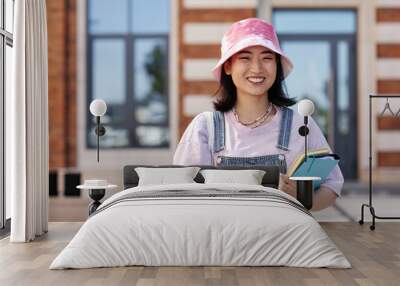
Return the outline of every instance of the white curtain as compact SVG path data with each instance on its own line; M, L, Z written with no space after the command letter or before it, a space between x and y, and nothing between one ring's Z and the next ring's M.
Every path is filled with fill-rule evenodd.
M48 98L48 84L47 77L48 73L46 9L45 0L19 0L15 3L14 34L14 45L13 50L14 56L13 83L12 81L13 91L10 101L9 115L6 119L9 137L7 139L6 148L9 160L7 164L10 168L9 185L11 189L11 231L10 242L28 242L48 231Z

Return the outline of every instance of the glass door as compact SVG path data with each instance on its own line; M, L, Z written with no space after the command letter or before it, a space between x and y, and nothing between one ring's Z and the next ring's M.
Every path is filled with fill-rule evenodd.
M294 69L287 79L286 83L289 96L300 100L304 98L310 98L314 103L316 108L313 117L323 132L334 152L341 156L340 165L341 169L346 179L357 179L357 121L356 62L355 43L356 39L355 28L355 12L351 10L327 10L315 9L311 10L277 9L274 13L274 22L283 49L293 62Z
M288 54L293 63L295 68L286 83L288 90L289 96L296 98L296 100L307 98L313 101L315 105L315 111L313 117L323 132L326 138L330 138L328 131L332 126L332 122L329 117L329 110L331 105L332 95L332 73L330 63L331 46L326 41L291 41L281 39L281 44L286 54Z

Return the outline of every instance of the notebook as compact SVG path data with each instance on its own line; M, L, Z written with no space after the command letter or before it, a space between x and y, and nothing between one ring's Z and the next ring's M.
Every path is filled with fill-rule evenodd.
M305 155L306 154L302 153L295 159L287 172L288 177L289 176L293 176L294 173L304 161L305 157ZM331 152L330 151L328 148L319 148L321 149L316 149L308 151L307 154L308 157L318 155L327 155Z
M312 176L319 177L322 179L319 181L313 181L313 188L314 190L319 188L323 180L330 174L333 169L339 162L339 157L335 154L320 154L316 155L307 156L307 161L303 161L300 166L296 169L292 175L296 177L301 176Z

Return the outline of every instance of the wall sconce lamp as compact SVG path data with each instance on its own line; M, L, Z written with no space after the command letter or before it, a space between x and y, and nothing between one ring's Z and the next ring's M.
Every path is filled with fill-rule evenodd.
M304 161L307 161L307 136L309 132L308 123L308 116L312 115L314 111L314 104L312 101L308 99L303 99L305 100L301 100L298 104L298 113L303 116L304 116L304 125L300 127L298 131L301 136L305 137L305 157Z
M97 125L95 131L95 132L97 136L97 160L99 163L99 137L104 135L106 132L106 130L104 126L100 125L100 117L104 115L106 113L107 107L107 106L104 100L98 99L96 99L91 102L90 107L90 111L92 115L96 117L96 121Z

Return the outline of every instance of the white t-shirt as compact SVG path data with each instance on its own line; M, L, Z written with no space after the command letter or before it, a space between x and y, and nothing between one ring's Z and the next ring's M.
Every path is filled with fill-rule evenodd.
M276 147L279 135L282 112L280 108L276 108L277 112L268 122L255 128L246 127L237 122L232 111L225 112L225 148L221 151L211 155L208 140L207 119L205 113L201 113L194 118L185 131L181 139L174 156L173 164L182 165L215 165L218 156L243 157L251 157L278 154L284 154L288 168L299 155L304 153L304 146L305 142L304 137L300 136L298 132L299 127L303 125L303 117L294 111L288 152ZM324 148L330 148L320 129L313 119L310 116L308 126L310 131L307 138L308 142L308 150ZM321 186L325 186L335 191L337 195L340 195L344 179L339 167L337 165L327 178L322 182Z

